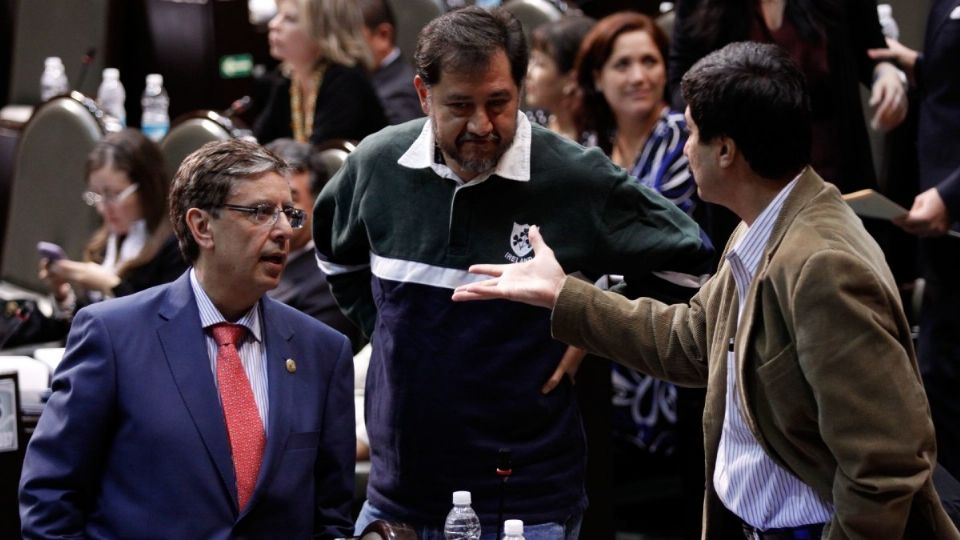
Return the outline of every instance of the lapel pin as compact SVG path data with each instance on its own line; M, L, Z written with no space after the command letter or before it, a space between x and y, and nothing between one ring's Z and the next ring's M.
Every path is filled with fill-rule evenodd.
M295 360L288 358L286 361L286 368L288 372L292 374L296 372L297 368Z

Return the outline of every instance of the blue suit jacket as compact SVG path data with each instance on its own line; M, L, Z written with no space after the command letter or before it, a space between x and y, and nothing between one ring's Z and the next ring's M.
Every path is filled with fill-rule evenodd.
M355 438L351 347L344 337L311 318L264 296L262 303L270 403L266 450L257 485L248 506L238 514L234 470L223 416L188 273L175 282L80 310L73 323L65 356L52 383L53 392L28 447L21 480L20 508L24 538L82 535L97 538L290 538L347 536L351 530L350 506L354 489ZM288 357L297 362L294 374L285 367Z
M916 67L917 80L922 91L918 125L917 145L920 173L920 191L936 186L954 222L960 218L960 158L956 149L960 127L960 72L957 68L957 58L960 53L960 17L952 18L954 11L960 9L960 0L934 0L927 24L923 53Z

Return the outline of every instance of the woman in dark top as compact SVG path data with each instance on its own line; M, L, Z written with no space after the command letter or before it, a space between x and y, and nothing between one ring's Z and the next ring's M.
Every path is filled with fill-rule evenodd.
M104 223L93 235L85 248L83 261L41 259L39 275L47 284L55 302L55 315L52 319L23 326L22 334L35 334L14 336L10 344L52 340L64 337L73 314L83 305L109 298L123 296L174 280L185 271L186 265L180 253L167 216L168 183L159 147L136 130L128 129L109 134L94 147L86 162L87 192L83 193L84 202L96 208Z
M671 47L669 72L673 106L680 111L684 106L679 93L680 79L696 60L731 42L747 40L778 44L788 51L804 72L808 82L814 119L812 164L819 174L836 185L844 192L877 186L868 137L862 117L859 82L872 91L870 105L875 108L871 124L876 129L886 131L895 127L905 118L907 105L903 74L890 63L873 61L868 55L868 49L884 46L874 0L679 0L677 5L674 39Z
M277 71L268 75L264 89L257 97L254 105L260 110L252 131L263 145L278 138L292 138L297 141L318 144L331 139L359 140L387 125L385 114L367 75L372 58L362 34L363 20L359 7L351 0L279 0L277 14L269 23L270 55L283 62Z

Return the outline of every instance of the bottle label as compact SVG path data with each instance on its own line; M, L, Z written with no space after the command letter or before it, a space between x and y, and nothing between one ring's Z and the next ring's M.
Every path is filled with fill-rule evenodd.
M155 142L160 142L166 134L169 126L162 124L155 124L151 125L146 125L142 126L142 131L145 136Z

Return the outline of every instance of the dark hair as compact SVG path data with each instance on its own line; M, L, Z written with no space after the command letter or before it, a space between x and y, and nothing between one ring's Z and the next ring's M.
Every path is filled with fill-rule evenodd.
M538 50L549 56L554 61L560 74L564 74L574 69L578 51L585 37L596 22L593 18L583 16L573 15L538 25L532 32L530 46L531 50Z
M623 34L638 31L646 32L655 43L663 60L665 69L669 44L666 35L652 19L645 15L633 12L619 12L605 17L596 23L583 40L576 60L577 82L581 89L583 97L576 114L579 131L596 131L598 144L606 154L610 155L612 143L609 136L616 129L616 119L604 95L596 89L595 74L601 70L612 54L616 40Z
M794 175L811 160L811 111L804 75L786 52L776 45L747 42L731 43L698 61L682 78L681 89L702 143L709 142L719 136L727 136L734 140L753 170L763 178L783 179Z
M108 135L97 143L88 156L85 165L85 178L89 180L90 175L96 171L108 167L126 174L131 183L138 185L137 192L141 213L151 237L159 234L165 238L170 232L166 217L167 196L169 184L164 165L164 160L158 146L136 129L125 129ZM93 234L84 251L87 261L103 262L109 231L105 224ZM137 256L118 267L117 274L122 277L126 272L147 262L155 255L152 242L148 242Z
M517 87L521 87L526 74L528 61L528 49L521 24L512 14L501 8L488 10L474 6L464 8L446 13L432 20L419 32L415 57L416 72L428 87L438 83L443 72L464 72L485 68L497 50L504 51L510 63L512 77Z
M210 211L214 216L219 216L218 211L225 201L233 185L240 180L256 180L269 173L286 175L290 170L284 161L258 144L238 139L208 143L185 158L175 176L170 196L170 217L182 254L189 263L194 263L199 255L199 247L188 228L185 217L188 210L194 208Z
M392 9L387 0L357 0L363 14L364 24L368 29L374 29L381 24L387 23L396 28L396 21Z
M293 173L308 173L310 178L309 187L313 196L317 195L329 179L329 174L325 165L314 148L307 144L287 138L281 138L268 143L265 148L284 160Z

